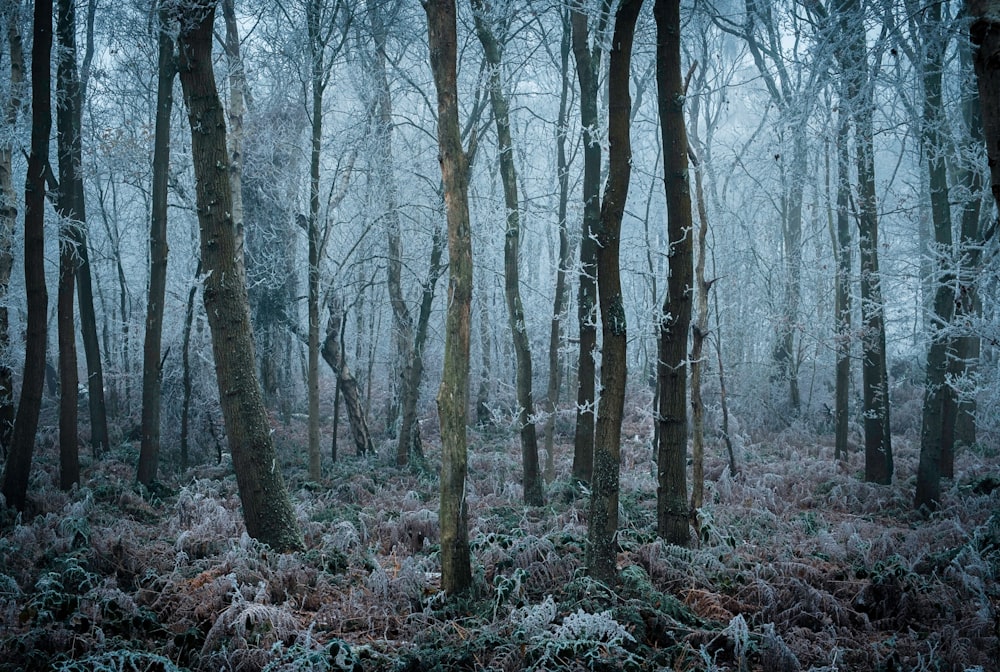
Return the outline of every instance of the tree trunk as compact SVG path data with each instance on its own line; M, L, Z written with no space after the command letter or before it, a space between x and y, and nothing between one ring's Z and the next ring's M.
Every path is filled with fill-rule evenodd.
M60 219L59 245L60 255L57 312L60 388L60 487L66 491L79 481L80 473L77 424L79 399L74 307L74 299L77 259L74 231L84 224L84 195L81 168L82 161L80 84L77 68L75 5L71 0L58 0L57 27L59 47L57 59L57 135L59 182L56 206Z
M863 335L862 339L866 461L865 480L888 485L892 481L893 465L889 424L890 403L887 375L884 320L884 305L882 297L878 256L878 230L874 170L871 113L861 113L858 160L860 203L859 235L861 254L861 292Z
M52 0L35 0L31 76L32 96L31 100L32 118L31 141L25 184L25 201L24 268L27 299L26 350L20 397L0 490L8 505L22 512L25 508L28 482L42 397L42 389L44 381L48 299L45 281L44 237L45 171L48 164L51 125L50 72L50 59L52 43Z
M201 275L202 264L199 258L195 274L195 279L190 288L187 299L182 339L182 389L183 393L182 404L180 434L180 447L181 469L185 470L189 465L189 423L192 389L190 359L190 339L195 307L195 302L198 286L197 280Z
M692 329L690 362L691 372L692 446L692 488L690 508L696 536L700 536L700 525L697 511L702 508L704 497L704 404L701 390L704 359L704 342L708 335L708 295L712 283L705 279L706 238L708 231L708 218L703 186L703 167L692 153L691 158L694 165L696 204L699 222L697 237L698 254L696 258L694 280L696 291L696 318ZM693 103L692 110L694 145L701 149L697 139L697 115L698 103Z
M207 274L204 291L204 301L212 336L220 400L248 532L253 537L281 552L303 548L303 543L285 483L278 465L256 369L245 277L239 271L236 226L232 218L232 194L229 176L224 114L216 87L212 63L212 31L216 4L214 0L200 0L184 6L181 18L183 29L180 36L180 78L189 112L192 140L192 154L197 186L197 205L201 235L201 257Z
M599 120L597 103L601 54L600 40L604 34L610 2L602 2L601 17L594 32L595 44L592 48L587 15L581 10L573 9L571 18L573 47L580 90L580 109L584 149L583 203L584 207L580 248L580 268L578 292L579 353L577 375L578 380L576 418L572 475L575 480L588 483L592 480L595 424L595 396L597 329L596 243L594 239L600 220L601 149L598 127Z
M321 459L319 439L319 358L320 354L319 331L319 259L320 243L319 221L320 199L319 188L322 139L322 110L324 89L323 66L323 44L320 35L319 0L308 0L306 5L308 42L310 46L311 135L309 196L309 212L307 233L308 245L307 313L308 317L307 342L308 362L307 371L308 421L308 472L310 480L317 481L321 478Z
M435 292L436 284L442 272L441 262L444 244L444 238L441 228L437 227L432 235L431 251L427 276L423 286L414 343L412 364L408 372L408 396L404 397L402 408L402 425L412 427L408 453L411 461L423 461L423 451L419 424L416 417L424 366L423 355Z
M10 279L13 271L13 246L18 212L12 177L12 139L6 138L0 141L0 352L7 352L10 345L9 318L8 308ZM24 83L24 62L22 42L19 30L20 2L11 2L8 7L7 22L7 32L10 60L9 96L4 113L6 122L10 128L14 128L21 108ZM5 356L0 363L0 459L6 458L11 439L15 416L13 371Z
M90 265L82 180L81 174L80 183L80 220L71 230L76 251L76 289L81 331L87 370L87 382L88 404L91 429L91 445L95 458L109 447L109 441L102 358L98 336ZM79 80L77 99L73 112L77 129L81 128L83 104L86 100L86 89L94 53L93 38L96 1L89 0L87 4L86 27L86 45ZM73 60L75 69L75 54Z
M934 3L923 12L921 29L924 58L922 66L924 96L922 146L927 162L936 248L933 258L933 282L935 289L933 311L930 322L930 344L927 352L920 451L915 500L915 506L935 510L940 500L941 457L944 451L952 454L954 419L954 394L947 381L949 366L949 353L953 348L952 337L946 333L951 324L956 300L954 274L949 269L952 252L952 226L942 130L945 120L942 97L942 68L947 41L942 30L940 4Z
M560 352L567 288L567 275L570 269L570 247L567 223L567 214L569 191L569 174L566 150L571 79L569 67L569 57L571 52L572 36L569 10L565 9L561 11L563 28L560 46L561 74L560 100L557 122L557 178L559 191L557 216L558 226L558 260L548 352L547 416L543 432L543 444L546 456L543 474L546 481L551 482L555 476L554 453L554 430L560 396L561 382Z
M984 142L979 98L974 82L969 82L961 88L965 94L961 102L964 131L962 142L966 159L958 162L956 182L964 187L968 194L961 210L960 244L958 253L962 263L959 279L959 301L956 305L955 323L963 326L981 315L981 305L976 282L982 262L982 250L985 242L981 225L982 194L984 189L983 171L972 160ZM980 361L981 341L979 334L966 332L956 339L956 350L951 373L957 379L974 375ZM977 441L976 421L977 405L974 395L964 395L959 399L956 411L954 435L954 446L974 446ZM975 79L975 73L970 45L963 40L959 40L960 67L966 78ZM941 473L943 477L953 478L953 457L942 455Z
M518 421L521 441L523 474L522 482L524 503L530 506L541 506L543 502L543 489L539 464L532 385L532 365L530 347L520 289L519 253L520 249L520 210L510 125L509 104L501 85L502 49L483 15L483 0L471 0L477 34L484 51L489 70L488 88L497 132L500 170L506 210L506 225L504 253L505 298L516 361L516 392L519 411Z
M1000 207L1000 0L968 0L968 12L972 21L970 25L970 38L974 48L973 58L977 77L983 132L989 158L991 189L995 201Z
M167 217L170 150L170 120L173 104L173 90L176 68L173 39L170 33L170 10L166 0L160 0L157 11L158 61L157 105L155 122L152 191L152 210L150 234L150 262L149 293L145 328L142 393L141 441L137 477L138 482L148 486L156 479L160 445L161 384L162 380L161 359L162 331L168 260Z
M884 313L878 255L879 243L874 157L873 128L874 83L868 73L865 33L856 29L862 19L862 8L858 0L842 0L836 9L840 35L843 39L836 54L845 78L846 97L841 104L848 107L855 129L856 166L858 183L858 220L860 257L861 291L863 404L865 437L865 480L882 484L891 483L893 471L890 429L890 406L886 357Z
M341 339L343 317L339 303L335 301L331 303L325 338L321 351L323 358L337 376L338 385L343 394L349 422L358 456L374 452L374 446L371 439L364 408L359 394L357 381L351 373L345 360Z
M78 441L78 403L79 399L77 361L74 322L74 299L76 259L69 229L75 223L70 219L62 217L60 222L59 241L60 256L57 301L58 350L60 387L59 402L59 431L60 489L67 490L79 483L80 471ZM60 5L66 0L60 0Z
M480 379L477 391L476 404L476 412L477 426L485 427L493 423L491 408L489 407L492 374L491 353L492 344L490 339L489 320L489 308L484 291L479 301L479 328L481 359Z
M449 596L466 592L472 585L471 554L468 539L468 516L465 488L467 469L467 440L466 431L469 380L470 320L473 270L471 233L468 200L469 161L461 145L457 93L457 38L455 0L430 0L425 4L428 20L430 58L438 99L438 124L439 158L443 179L448 227L449 272L450 276L443 373L437 399L441 429L442 461L440 480L440 508L442 587Z
M658 450L657 531L668 543L686 546L690 543L689 522L690 516L686 482L687 440L687 346L692 307L693 257L691 200L688 173L688 149L683 110L684 93L681 75L679 2L675 0L657 0L654 10L657 24L657 62L658 104L664 156L664 173L668 220L668 251L669 271L667 296L660 315L657 376L660 390L657 421L660 425Z
M849 217L850 184L849 163L849 128L848 97L842 85L840 108L838 112L838 126L836 144L837 181L836 194L836 256L837 268L835 282L835 329L836 351L835 406L834 414L835 430L835 460L847 460L849 424L849 410L851 370L852 312L850 285L852 269L852 244Z
M397 185L393 167L392 134L393 129L391 92L387 75L386 32L382 13L384 9L376 3L369 3L367 11L376 55L370 72L374 78L375 96L370 114L375 148L375 172L378 185L384 190L384 214L388 252L387 267L387 284L393 321L393 339L400 387L398 408L401 412L401 421L397 437L396 462L399 467L409 463L411 448L419 444L419 427L416 423L416 397L419 391L411 385L415 355L414 346L413 321L405 299L402 287L402 247Z
M610 585L615 579L617 546L615 541L618 523L621 430L627 373L627 329L620 277L620 235L631 175L631 148L630 131L631 99L629 89L632 46L635 26L643 0L623 0L616 14L613 43L610 53L608 138L609 142L609 172L602 202L600 225L597 231L597 255L598 287L603 341L601 376L602 391L597 417L588 537L587 571L590 576Z
M235 0L222 0L222 6L226 31L224 47L226 53L229 70L229 99L227 136L230 160L229 166L233 205L232 215L235 227L237 260L241 274L245 274L244 211L242 191L243 167L243 145L246 79L240 48L240 39L235 11Z

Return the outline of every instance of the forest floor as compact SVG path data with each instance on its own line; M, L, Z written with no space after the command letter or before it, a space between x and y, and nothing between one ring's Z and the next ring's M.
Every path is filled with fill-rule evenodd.
M34 511L15 520L8 511L0 527L0 670L196 671L305 670L714 670L788 672L799 670L1000 670L1000 468L996 449L961 452L941 510L927 519L911 511L917 453L913 437L896 437L895 484L883 487L861 481L862 454L835 465L830 438L794 429L738 445L739 474L731 474L718 446L710 444L700 542L690 550L662 543L655 535L655 483L648 440L649 420L633 414L624 428L617 586L591 581L583 572L588 499L568 481L570 437L557 437L557 480L548 486L546 507L526 508L520 502L519 443L511 431L471 432L468 495L475 592L467 598L446 600L440 591L435 437L425 437L429 460L422 473L392 467L388 441L374 457L343 457L318 484L305 481L304 427L278 427L275 434L308 550L277 555L246 537L231 464L207 465L171 477L151 493L133 484L137 445L125 444L84 469L85 486L68 494L57 490L57 448L38 446L29 494Z

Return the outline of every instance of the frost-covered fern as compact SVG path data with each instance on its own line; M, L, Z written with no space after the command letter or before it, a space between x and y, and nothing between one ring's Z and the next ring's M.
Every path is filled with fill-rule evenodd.
M54 663L53 672L187 672L169 659L157 654L138 651L122 649L103 653L87 655L74 660L65 660Z
M548 670L566 666L573 661L581 663L589 670L613 660L616 668L623 670L638 670L642 668L642 661L625 647L635 643L635 639L612 615L611 610L594 614L581 610L566 616L560 624L554 625L534 637L531 643L528 659L532 659L531 670ZM535 616L543 620L549 612L547 605Z

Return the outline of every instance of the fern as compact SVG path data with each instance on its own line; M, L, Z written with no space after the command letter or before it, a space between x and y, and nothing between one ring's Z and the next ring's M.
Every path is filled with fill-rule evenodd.
M625 627L616 621L609 610L594 614L580 610L564 618L562 623L534 637L529 658L538 656L530 670L548 670L566 666L573 661L579 661L589 669L602 668L613 662L614 669L627 670L641 670L644 661L624 647L629 644L635 644L635 640ZM538 614L543 617L548 614L548 607L543 603L546 610Z
M65 660L54 663L53 668L54 672L188 672L183 668L178 666L169 659L157 654L138 651L122 649L98 654L92 654L73 660Z

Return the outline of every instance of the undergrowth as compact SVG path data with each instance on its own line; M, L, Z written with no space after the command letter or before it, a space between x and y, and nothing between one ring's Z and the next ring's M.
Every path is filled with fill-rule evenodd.
M85 469L84 486L68 494L57 491L55 455L39 455L32 491L32 516L4 518L0 532L0 672L45 670L110 672L370 670L710 670L714 671L997 670L1000 591L1000 487L1000 469L982 452L962 452L940 510L927 520L910 511L917 452L904 436L898 440L896 484L882 487L860 481L861 455L836 465L826 436L781 434L764 443L741 443L739 475L728 472L720 447L709 451L705 505L698 513L701 535L689 549L665 544L655 534L655 481L641 420L633 420L624 449L617 581L612 586L593 581L584 572L587 494L568 480L571 445L558 444L557 481L549 485L547 506L527 509L520 504L519 446L514 435L500 431L474 438L469 463L468 501L475 582L473 594L447 599L441 593L434 448L428 443L427 467L420 474L393 467L388 441L378 456L342 459L319 486L308 482L291 439L285 464L307 549L296 554L278 555L245 535L234 478L226 469L197 469L158 488L140 491L133 483L134 452L126 445Z

